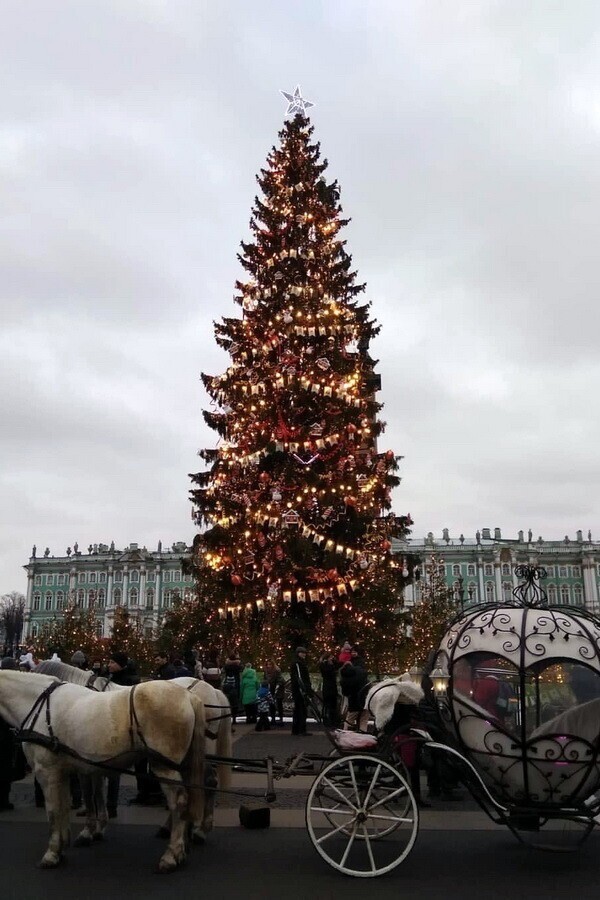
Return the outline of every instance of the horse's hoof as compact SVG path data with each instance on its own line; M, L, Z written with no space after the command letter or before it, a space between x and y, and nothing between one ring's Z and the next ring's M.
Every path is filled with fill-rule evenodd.
M156 833L156 837L162 839L168 839L170 836L170 829L165 826L160 826Z
M74 842L74 847L87 847L91 846L92 842L92 836L87 836L79 835Z
M191 837L192 843L197 846L203 846L206 842L206 836L201 832L193 831Z
M38 868L45 869L57 868L64 859L53 854L49 855L45 855L38 864Z
M165 861L161 860L155 870L157 874L169 874L173 872L178 868L177 863L173 860Z

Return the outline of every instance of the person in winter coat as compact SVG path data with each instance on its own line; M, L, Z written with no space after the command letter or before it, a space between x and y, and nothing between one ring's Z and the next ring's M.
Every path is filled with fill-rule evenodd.
M344 727L346 730L358 726L358 731L365 731L368 723L369 711L364 709L365 689L368 682L368 676L364 661L360 655L357 647L352 647L352 660L343 664L340 670L340 682L342 694L347 698L348 706Z
M86 657L82 650L76 650L73 654L71 658L71 665L82 670L87 670L88 666L88 662Z
M173 661L173 666L175 670L175 678L186 677L194 677L193 672L188 666L186 666L181 658L175 658Z
M120 651L115 651L109 656L108 666L109 680L117 684L127 686L132 686L140 683L140 679L133 661L129 659L127 653Z
M351 662L352 656L351 652L352 648L351 644L347 640L342 647L338 656L338 661L341 666L346 662Z
M240 658L236 651L231 651L228 655L223 668L223 676L222 689L229 701L231 709L232 719L232 730L235 725L237 716L239 712L240 698L240 679L242 667Z
M292 735L307 736L311 735L306 730L307 709L306 698L313 694L308 667L306 661L306 649L302 647L297 647L295 658L291 668L291 689L294 702L292 725Z
M256 671L250 662L247 662L241 674L240 681L240 701L245 710L246 716L246 724L256 724L257 720L257 693L260 683Z
M171 663L167 654L166 653L158 652L155 656L155 671L152 677L156 680L169 680L177 677L175 666Z
M263 681L257 692L257 712L258 718L255 730L257 731L270 730L271 725L270 720L270 714L273 703L273 698L269 688L269 684L267 680Z
M338 697L337 674L339 663L337 662L333 653L326 653L321 656L319 663L319 668L322 679L323 723L326 728L336 728L338 724Z
M265 666L264 674L264 678L268 683L271 696L271 704L270 717L272 726L276 724L276 717L278 716L280 724L283 724L283 703L285 692L285 679L280 669L273 660L269 660Z

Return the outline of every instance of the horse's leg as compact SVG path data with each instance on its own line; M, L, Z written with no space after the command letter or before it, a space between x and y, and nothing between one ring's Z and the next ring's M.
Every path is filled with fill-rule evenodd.
M70 795L68 773L61 768L53 759L54 765L43 762L36 764L35 773L44 793L46 809L50 831L48 847L40 862L40 868L52 868L58 866L61 861L64 847L68 845L69 827Z
M94 800L94 776L87 774L80 774L80 781L82 792L82 797L86 812L86 819L84 827L74 841L74 846L91 846L96 825L96 812Z
M100 774L92 775L94 788L94 802L96 813L96 823L93 838L96 841L103 840L105 831L108 823L108 816L105 791L105 780L104 776Z
M200 822L194 822L192 830L192 842L199 845L205 843L207 834L212 830L213 826L214 811L216 795L217 781L216 770L214 766L206 763L205 768L205 804L203 820Z
M157 872L162 873L167 873L175 870L186 858L186 844L185 839L186 835L187 793L182 784L172 784L162 783L161 787L165 795L170 813L171 829L168 845L159 862ZM177 771L155 765L152 770L156 776L174 781L181 782L181 776Z

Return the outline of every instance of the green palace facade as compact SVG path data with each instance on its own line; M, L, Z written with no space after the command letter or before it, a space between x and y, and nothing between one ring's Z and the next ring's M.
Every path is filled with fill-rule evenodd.
M24 639L37 636L44 623L51 621L69 602L96 609L99 635L110 636L115 607L124 605L149 630L157 627L176 596L190 598L193 591L192 575L184 570L192 549L184 542L175 543L167 550L159 543L155 551L134 543L123 549L117 549L114 544L90 544L85 553L76 544L61 556L52 556L49 548L39 557L35 547L26 566L27 582ZM503 538L500 529L483 528L472 538L454 537L444 528L439 539L431 532L422 540L411 540L406 543L395 542L394 550L419 555L423 564L434 554L449 586L463 605L509 600L518 581L514 568L525 563L543 566L548 571L544 586L550 603L581 606L600 615L600 543L594 542L589 531L586 540L580 530L572 540L567 536L562 540L545 540L520 531L516 538ZM409 607L420 600L420 583L416 582L405 590L405 603Z
M148 631L157 626L176 596L190 598L193 587L191 574L185 571L185 561L190 557L190 549L185 542L173 544L170 549L164 549L160 541L156 550L149 550L134 543L123 549L117 549L114 544L90 544L86 552L82 552L76 543L61 556L52 556L48 547L42 556L38 556L35 545L28 563L24 567L27 573L26 606L23 639L36 637L45 623L51 621L69 603L96 610L99 636L110 636L115 607L123 606L138 618Z
M548 603L581 606L596 614L600 614L600 543L593 541L589 531L585 540L582 531L577 531L575 538L565 537L561 540L545 540L541 537L535 538L531 532L519 531L516 538L503 538L500 528L483 528L472 538L450 536L447 528L438 539L431 531L423 540L411 540L404 544L397 542L394 549L414 553L421 557L423 567L434 554L449 587L459 602L465 606L482 602L500 602L511 599L513 590L520 583L514 571L521 564L539 565L546 570L547 576L542 585L548 596ZM405 590L405 602L409 606L420 600L420 583L416 582Z

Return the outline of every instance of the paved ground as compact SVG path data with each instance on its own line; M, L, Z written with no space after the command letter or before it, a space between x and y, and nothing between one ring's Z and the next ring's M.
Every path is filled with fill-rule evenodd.
M0 824L0 856L3 900L61 900L72 897L80 900L150 898L157 900L209 895L216 900L237 896L246 900L287 900L340 897L346 900L364 900L365 895L376 895L378 900L397 900L441 897L445 900L521 900L570 900L574 897L589 898L597 896L599 840L592 837L579 854L551 854L531 851L514 842L508 832L422 831L411 855L397 870L372 882L344 877L327 867L315 853L302 829L275 829L265 832L219 827L211 837L209 846L194 849L185 867L168 877L152 874L162 846L150 826L115 826L110 839L89 849L70 849L68 863L55 871L38 870L34 864L45 846L46 828L40 824Z
M161 842L153 835L166 814L162 808L142 808L126 804L136 791L133 778L123 777L118 820L110 826L108 840L87 850L70 848L67 865L55 871L41 871L34 866L46 846L47 830L44 810L34 808L31 778L12 786L16 811L0 814L0 900L61 900L72 896L82 900L105 896L115 900L130 900L134 897L186 897L208 889L215 900L233 895L250 900L257 898L293 900L337 895L364 900L366 881L346 878L328 867L313 850L304 824L304 800L313 778L300 777L275 783L278 797L272 809L270 830L250 832L239 827L238 806L244 799L236 794L221 799L213 832L206 847L193 849L186 867L169 877L152 874L161 852ZM506 829L494 825L468 799L458 803L438 803L422 812L419 838L410 856L398 869L369 886L383 900L404 895L414 899L441 896L444 900L545 898L595 897L599 872L600 838L593 834L583 849L574 853L545 853L520 846ZM260 735L243 725L235 731L235 757L263 759L268 753L280 761L301 751L327 754L330 750L326 737L319 733L307 738L293 738L287 728ZM234 787L262 797L265 786L264 776L234 772ZM73 833L82 822L73 817ZM558 832L555 838L561 843L565 835Z

